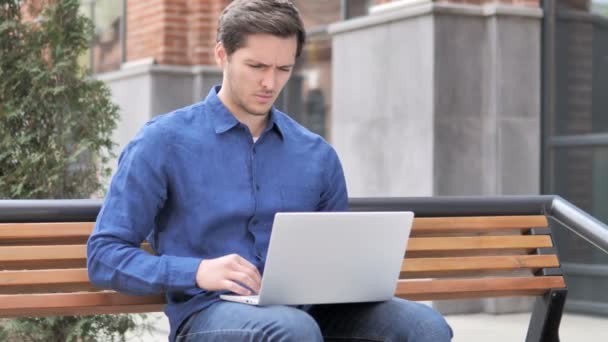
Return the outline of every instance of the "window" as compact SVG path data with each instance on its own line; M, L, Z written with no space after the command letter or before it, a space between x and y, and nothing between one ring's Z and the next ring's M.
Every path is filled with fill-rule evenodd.
M91 47L83 61L89 66L94 73L101 73L119 69L125 58L124 29L124 12L125 0L81 0L81 11L93 21L95 27L93 40L91 43Z
M608 0L593 0L591 4L591 12L607 17L608 17Z
M554 43L554 49L544 51L545 62L555 60L554 68L545 68L545 84L543 96L550 101L544 109L543 192L560 195L604 222L608 222L608 128L608 98L605 93L608 88L608 0L579 1L575 0L557 0L554 31L548 30L545 24L544 40ZM608 297L603 290L608 282L608 256L579 237L563 229L558 229L555 235L560 252L569 288L568 310L608 315ZM548 84L550 78L555 80Z
M286 110L293 118L314 132L328 138L329 124L331 114L332 58L332 47L331 37L327 33L327 26L339 21L367 15L373 0L296 0L296 5L300 12L307 31L307 42L292 77L278 102L279 108Z

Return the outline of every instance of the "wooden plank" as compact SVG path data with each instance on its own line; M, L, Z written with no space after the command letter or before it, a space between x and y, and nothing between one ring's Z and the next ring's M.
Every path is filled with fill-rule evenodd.
M504 216L472 217L449 217L427 218L415 218L413 226L413 233L435 233L444 232L448 233L493 231L536 228L537 227L547 227L548 223L546 217L541 215L533 216ZM55 223L0 223L0 242L4 243L20 241L38 241L49 242L76 241L85 242L92 231L95 223L91 222L59 222Z
M34 269L53 268L75 268L86 267L86 245L40 245L32 246L29 245L25 246L0 246L0 270ZM142 243L140 248L152 254L152 249L148 243Z
M428 233L447 232L451 233L462 232L480 232L521 229L522 230L533 228L548 227L548 222L545 216L541 215L536 215L532 216L499 216L477 217L448 217L426 218L415 218L412 230L413 233Z
M0 269L19 269L21 268L34 269L54 267L58 268L73 267L81 267L86 265L86 245L59 245L57 246L6 246L0 247Z
M536 249L532 248L526 249L515 249L493 250L473 250L451 251L422 251L416 252L408 251L406 255L407 259L422 258L433 258L456 257L488 256L491 255L526 255L535 254Z
M527 249L552 247L551 236L515 235L505 235L503 236L483 236L461 237L417 237L409 239L407 251L410 252L447 251L496 250L509 249Z
M427 272L432 271L436 272L457 271L484 270L511 270L527 268L559 267L559 262L556 255L510 255L506 256L485 256L449 258L433 258L405 259L402 265L402 272L406 273Z
M54 246L6 246L0 247L0 262L23 261L34 261L42 259L57 259L55 260L71 259L86 258L86 245L58 245Z
M37 241L39 243L56 243L60 244L71 243L85 243L92 231L95 223L93 222L59 222L57 223L4 223L0 224L0 243L5 245L13 243Z
M466 279L440 279L418 280L399 280L395 294L397 296L414 300L433 300L452 299L475 298L497 297L510 296L536 296L541 295L550 289L565 288L565 283L563 277L559 276L553 276L543 277L539 276L537 277L486 278Z
M0 311L0 318L38 317L73 316L103 315L106 314L130 314L139 313L162 312L165 304L153 304L145 305L141 305L132 305L106 306L78 307L54 309L41 308L35 309L16 309Z
M62 292L93 291L99 290L92 285L89 280L86 267L76 269L62 269L40 270L0 271L0 294L35 293Z
M146 296L131 296L110 291L87 293L55 293L20 295L0 295L0 317L29 317L63 315L83 315L117 313L125 313L148 312L162 311L165 301L164 296L160 295Z
M428 258L409 258L404 260L401 270L401 277L409 279L415 278L444 277L449 277L466 275L471 277L474 276L486 276L493 273L504 273L504 271L512 271L526 269L533 271L543 268L559 267L559 261L556 255L506 255L502 256L492 255L490 256L458 257Z
M552 245L550 236L491 236L455 237L411 238L408 243L408 258L417 253L435 253L481 251L486 251L506 249L529 249L551 247ZM13 269L69 268L82 267L86 264L86 245L58 245L56 246L0 246L0 269L8 270ZM150 246L145 242L141 247L150 252Z

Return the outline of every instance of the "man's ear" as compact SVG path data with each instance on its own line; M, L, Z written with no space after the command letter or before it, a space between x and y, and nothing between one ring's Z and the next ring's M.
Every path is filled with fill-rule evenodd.
M222 43L218 42L215 47L214 52L215 60L217 65L223 70L228 57L227 53Z

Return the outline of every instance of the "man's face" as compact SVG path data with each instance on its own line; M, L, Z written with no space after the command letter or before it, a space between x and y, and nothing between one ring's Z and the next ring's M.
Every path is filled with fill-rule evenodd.
M297 46L297 37L282 38L268 34L255 34L247 37L243 46L228 56L220 42L216 48L216 61L223 70L223 80L221 92L224 93L228 108L237 116L248 115L262 116L267 114L290 76L294 65Z

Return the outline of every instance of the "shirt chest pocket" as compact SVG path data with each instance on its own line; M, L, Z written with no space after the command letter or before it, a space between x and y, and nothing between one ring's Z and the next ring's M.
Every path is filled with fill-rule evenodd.
M320 200L320 192L310 185L294 183L293 184L283 185L281 187L281 211L286 212L304 212L317 211Z

